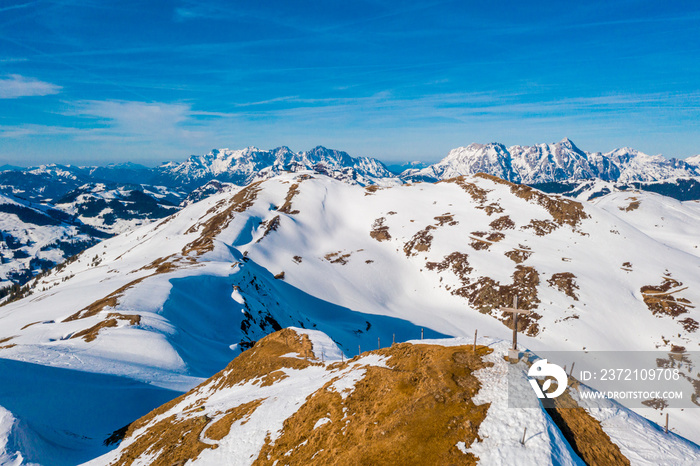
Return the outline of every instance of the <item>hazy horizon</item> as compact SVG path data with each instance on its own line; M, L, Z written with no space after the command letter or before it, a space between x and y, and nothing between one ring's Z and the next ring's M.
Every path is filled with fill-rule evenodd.
M84 166L103 166L125 164L129 164L140 165L146 168L154 168L166 163L175 162L183 162L192 156L199 156L208 154L215 150L240 150L246 147L219 147L213 148L201 154L191 154L151 163L141 163L130 160L106 161L102 163L63 163L56 161L34 164L21 164L5 162L0 158L0 168L4 166L13 166L21 168L29 168L42 165L49 165L54 164L61 165ZM430 159L426 158L422 159L386 160L380 157L364 154L353 154L342 148L334 147L326 147L327 149L343 151L356 158L361 157L368 157L377 159L389 167L405 165L413 163L422 163L428 165L438 162L448 155L447 153L435 159ZM261 150L270 151L282 147L287 147L296 152L308 151L320 145L315 146L300 150L285 145L267 148L256 145L251 146ZM607 150L592 150L580 147L575 141L571 141L580 149L589 153L607 153L623 147L617 147ZM486 143L474 141L459 147L465 147L473 143L480 144L490 144ZM664 154L646 154L649 155L661 155L668 159L675 158ZM523 146L523 144L505 145L506 147L519 146ZM554 144L559 141L544 143L542 142L537 144ZM496 140L489 143L499 143ZM561 140L571 138L562 138Z

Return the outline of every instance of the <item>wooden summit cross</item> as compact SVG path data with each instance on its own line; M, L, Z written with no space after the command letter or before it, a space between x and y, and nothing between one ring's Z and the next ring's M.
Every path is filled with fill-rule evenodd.
M515 350L517 349L517 330L518 314L528 315L533 312L529 310L517 309L517 296L515 296L513 302L513 308L501 307L500 310L504 312L513 312L513 342L512 349Z

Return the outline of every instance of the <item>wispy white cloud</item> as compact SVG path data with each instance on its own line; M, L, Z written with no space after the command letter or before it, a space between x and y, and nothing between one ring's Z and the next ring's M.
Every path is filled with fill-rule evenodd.
M147 133L156 128L175 127L181 124L187 120L191 112L190 106L186 104L172 104L168 103L106 100L108 101L82 101L77 103L74 109L67 113L77 116L87 117L102 120L111 126L132 132Z
M29 78L19 75L13 74L6 78L0 80L0 99L10 99L31 96L44 96L59 93L62 87L54 84L41 81L34 78Z
M17 139L26 137L45 136L56 136L65 135L72 136L76 134L79 129L70 127L44 125L30 124L22 124L20 125L0 125L0 138L9 139Z
M0 7L0 13L7 11L31 7L39 3L39 1L32 1L34 2L29 2L27 3Z
M71 123L64 126L56 125L23 124L15 125L0 125L0 138L16 138L40 136L67 136L77 140L96 140L109 141L117 139L123 142L162 142L166 141L174 143L201 135L207 126L199 124L197 118L205 112L193 112L190 104L108 100L106 101L81 101L74 103L65 103L72 108L60 114L71 119ZM212 114L208 117L221 117L227 114Z
M81 101L73 104L73 108L65 113L65 115L94 121L92 127L88 130L75 132L75 139L127 142L171 144L205 138L212 136L206 124L199 122L200 112L194 112L189 104L185 103L144 102L136 101L107 100L105 101ZM223 116L218 114L211 114L209 118Z
M654 110L653 129L649 132L665 138L678 130L677 121L668 115L681 112L687 122L700 117L700 93L673 94L663 93L609 95L545 100L531 94L487 92L434 94L411 98L386 91L358 98L308 98L289 96L257 101L231 103L224 109L200 110L188 102L171 103L117 100L64 102L71 109L61 114L67 118L65 126L17 125L0 127L0 138L13 145L15 141L49 141L59 138L73 141L76 147L99 147L102 154L127 152L141 155L143 161L148 158L176 158L188 153L201 153L214 147L257 145L267 147L286 145L306 148L320 143L363 155L386 156L390 158L436 156L454 147L472 142L498 141L508 144L554 141L568 135L578 142L607 140L605 150L621 145L635 145L622 137L650 109ZM668 152L670 148L649 145L640 148L648 152ZM382 147L383 154L376 153L377 147L397 140L387 147ZM436 133L441 141L437 145L433 142ZM376 128L382 128L383 136L377 136ZM502 128L508 128L506 137Z

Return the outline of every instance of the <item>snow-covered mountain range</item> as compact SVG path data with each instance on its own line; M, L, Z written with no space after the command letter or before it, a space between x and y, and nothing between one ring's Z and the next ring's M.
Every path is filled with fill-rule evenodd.
M254 181L269 178L284 172L306 170L313 170L343 181L363 185L423 181L433 182L458 176L485 173L510 181L523 184L536 184L597 179L622 183L666 181L700 176L700 155L682 160L655 155L648 155L631 148L620 148L607 153L583 151L568 138L557 143L507 147L501 143L475 144L453 149L440 161L431 165L415 162L392 166L393 173L378 159L367 157L352 157L348 153L319 146L307 151L295 152L285 146L269 150L263 150L253 147L238 150L216 149L205 155L193 155L183 162L166 162L154 168L127 163L102 167L79 167L67 165L46 165L25 169L16 168L0 171L0 190L24 197L46 200L86 183L113 183L163 186L190 191L212 180L231 183L242 186ZM405 168L402 172L396 173L397 168Z
M5 408L5 454L40 463L74 464L107 454L128 430L123 427L174 397L202 383L270 333L289 327L317 330L329 344L328 359L346 359L366 350L418 338L456 337L472 339L476 329L487 346L510 338L513 319L499 310L518 296L520 308L534 312L518 320L521 346L536 352L550 350L645 350L690 356L700 348L697 273L700 263L700 202L682 202L652 193L616 191L583 203L483 174L430 183L390 186L350 184L312 171L283 174L242 187L221 184L210 195L168 217L106 240L81 253L74 261L29 283L27 294L0 307L0 405ZM313 394L346 368L314 366L305 375L283 368L267 383L253 364L249 380L232 403L227 383L205 385L190 394L182 415L170 411L178 402L167 404L150 419L193 422L205 427L241 404L251 402L252 383L270 396L265 409L278 413L268 426L247 411L226 418L239 427L251 420L258 431L235 430L229 442L258 446L280 435L277 422L285 423L301 406L293 393ZM590 408L589 415L618 426L607 434L622 452L634 451L652 465L662 445L691 456L698 448L678 435L700 442L700 424L695 410L671 411L673 433L664 441L663 429L625 409L619 418ZM484 394L481 403L495 402L486 414L485 426L502 425L507 417L520 419L542 450L566 455L561 464L579 464L541 411L498 411L495 397ZM487 443L461 446L475 453L516 447L522 434L490 436L473 425ZM375 359L347 369L348 378L337 387L352 389L361 378L362 366L381 364ZM646 441L633 443L619 431L632 417ZM638 411L658 425L669 410ZM220 433L202 436L204 442L223 440L231 424ZM155 425L150 421L128 435L133 440ZM694 370L687 373L689 391L700 385ZM241 463L250 464L262 446L239 458ZM144 462L161 454L161 450L139 452ZM318 411L313 423L325 416L333 422L343 419ZM37 393L37 386L51 386L50 395ZM279 354L292 359L296 348ZM643 451L644 442L658 447Z
M396 178L383 163L375 159L366 157L353 158L345 152L318 146L309 151L295 152L284 146L271 150L261 150L251 146L241 150L217 149L204 156L192 156L182 163L171 162L163 164L155 169L163 183L170 185L174 184L186 187L197 187L213 179L229 182L242 186L259 179L266 179L287 171L313 170L343 181L365 185L374 184L382 180Z
M606 153L582 151L568 138L554 144L539 144L532 146L515 146L507 147L500 143L474 144L454 149L440 162L421 169L410 169L403 172L401 178L408 181L434 181L482 172L516 183L529 184L597 179L627 183L634 182L647 182L700 176L700 155L685 160L667 159L660 155L651 156L630 148L622 148Z
M294 152L285 146L266 151L251 147L239 150L219 149L202 156L192 156L183 162L168 162L154 168L128 163L97 167L81 167L54 164L22 169L11 167L0 172L0 193L27 208L68 214L63 220L74 226L84 225L80 231L70 227L60 235L65 241L77 245L70 250L76 252L108 235L123 232L139 224L161 218L177 210L180 203L187 204L211 194L230 184L241 186L288 172L311 170L351 184L388 186L417 181L435 181L482 172L508 180L532 185L544 191L582 198L589 198L612 192L632 189L653 191L682 200L700 199L700 155L684 161L643 154L633 149L620 149L604 154L581 151L567 138L559 143L506 147L501 144L476 144L452 150L441 162L427 166L412 161L401 174L394 173L378 160L366 157L352 157L344 152L319 146L309 151ZM12 284L21 285L34 274L67 257L65 253L53 254L51 261L41 250L40 230L45 226L27 222L7 211L3 238L26 237L22 245L40 244L39 249L17 251L17 242L0 244L5 251L0 269L0 287Z

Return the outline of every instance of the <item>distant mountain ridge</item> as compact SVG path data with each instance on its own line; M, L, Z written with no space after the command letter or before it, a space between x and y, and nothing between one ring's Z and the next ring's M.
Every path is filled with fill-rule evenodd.
M154 169L157 173L158 180L166 184L176 183L181 186L196 188L211 180L230 182L239 185L245 185L255 180L267 179L284 172L294 172L304 170L313 170L346 182L362 184L374 184L384 179L396 178L381 161L367 157L352 157L348 153L319 146L308 151L294 152L285 145L271 150L263 150L253 147L238 150L216 149L203 156L192 155L183 163L169 162Z
M528 146L516 145L508 147L500 143L480 144L476 143L452 149L445 158L432 165L416 162L388 166L376 158L351 156L346 152L318 146L308 151L294 152L287 145L265 151L255 147L233 150L225 148L213 150L205 155L193 155L183 162L170 161L153 168L131 163L112 164L107 166L91 167L51 164L23 169L7 166L6 170L0 170L0 185L19 184L8 180L25 177L21 182L46 186L41 192L40 199L61 195L85 183L112 183L163 186L191 191L213 180L244 186L253 181L271 178L285 172L312 170L352 184L396 184L404 182L431 182L482 172L519 184L536 184L597 179L621 183L653 182L700 177L700 154L683 160L675 158L668 159L660 155L648 155L632 148L624 147L605 153L584 151L567 138L556 143Z
M388 167L376 158L351 156L346 152L318 146L308 151L295 152L285 146L265 151L252 146L240 150L216 149L205 155L193 155L183 162L167 162L153 169L129 162L104 166L85 167L55 164L26 168L4 166L0 171L0 196L11 200L0 200L0 207L4 206L0 231L0 288L22 284L34 275L107 236L127 231L138 225L167 216L185 206L214 194L278 176L286 172L313 171L349 184L390 186L422 181L431 182L482 172L516 183L527 184L542 191L561 194L583 200L590 200L615 191L645 190L682 200L700 200L700 155L683 160L665 158L659 155L650 156L630 148L617 149L604 154L583 151L567 138L557 143L507 147L497 143L471 145L454 149L440 162L430 165L415 162ZM62 252L55 252L50 239L52 231L61 237ZM63 225L60 234L56 233L56 221ZM44 218L47 211L54 220Z
M684 160L672 158L668 159L660 155L648 155L631 148L620 148L607 153L582 151L570 140L566 138L557 143L507 147L501 143L473 144L451 150L447 156L439 162L421 169L410 169L403 172L400 176L402 180L410 182L421 181L430 182L483 172L515 183L530 184L597 179L620 182L652 182L665 180L700 176L700 155Z

